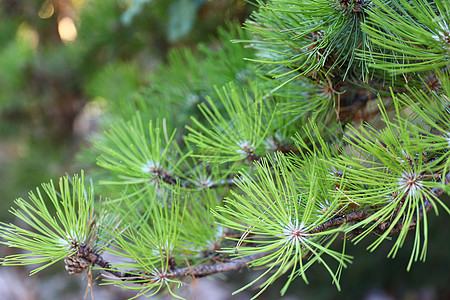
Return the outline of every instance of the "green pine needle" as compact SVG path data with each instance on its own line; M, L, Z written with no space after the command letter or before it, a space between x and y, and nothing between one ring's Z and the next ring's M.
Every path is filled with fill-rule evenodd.
M206 120L207 125L201 122L196 119L192 119L196 127L187 127L190 133L186 140L196 145L204 154L198 156L208 161L224 163L225 162L234 162L246 160L254 161L254 158L265 154L265 150L263 142L267 136L274 114L273 109L270 103L255 85L251 89L241 92L231 84L216 90L217 98L216 102L211 98L207 98L207 103L198 106Z
M389 1L373 0L374 8L369 11L368 21L362 25L363 30L369 35L372 42L381 48L388 50L378 53L362 52L361 57L369 56L375 61L369 66L383 69L396 74L410 72L427 71L446 66L449 62L448 58L450 51L450 6L447 0L439 0L432 2L424 0L401 0Z
M102 183L107 184L117 184L121 185L130 184L134 185L151 184L156 185L161 182L166 178L171 178L178 173L178 166L181 164L188 154L181 154L177 152L178 148L175 144L174 139L175 132L169 135L163 122L157 122L155 127L151 121L148 127L144 126L139 113L131 121L126 123L122 121L115 125L109 132L105 134L106 139L96 144L99 149L102 149L103 153L98 159L99 166L112 171L113 180L103 180Z
M233 193L233 198L226 200L225 206L217 208L215 214L222 224L233 229L243 232L236 248L230 249L226 252L238 252L239 257L262 253L269 254L250 262L252 267L265 266L267 271L248 285L254 284L270 272L270 276L260 285L261 289L255 297L261 293L277 278L285 273L290 272L287 282L281 293L284 293L291 282L298 277L302 277L307 283L306 271L309 266L315 262L321 262L332 277L335 284L339 287L339 281L335 274L324 260L321 255L331 256L341 267L350 262L350 257L331 250L329 246L342 229L334 228L315 233L309 232L327 221L339 212L339 202L328 203L327 211L322 211L321 198L318 193L323 182L319 176L312 178L302 191L291 172L295 168L280 154L273 159L263 160L257 166L255 179L244 173L242 182L237 185L243 193ZM312 174L316 174L314 170L310 170Z
M10 247L21 249L25 252L8 256L2 262L3 266L14 265L21 265L44 264L32 270L30 274L34 274L63 259L76 253L79 245L83 243L89 246L93 246L97 243L96 228L94 221L93 189L85 189L83 171L80 178L77 174L71 180L67 177L61 178L57 189L52 182L42 185L42 191L38 188L36 192L30 191L28 201L20 198L15 201L17 208L12 208L11 213L27 225L22 227L12 224L0 223L0 230L3 239L2 243Z

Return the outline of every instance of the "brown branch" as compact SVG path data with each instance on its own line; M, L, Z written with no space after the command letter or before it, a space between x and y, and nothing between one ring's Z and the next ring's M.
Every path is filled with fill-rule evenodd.
M354 212L343 215L332 219L314 228L308 232L308 234L312 234L322 232L328 229L332 228L336 228L341 226L346 223L351 222L356 222L361 221L371 216L374 213L363 211L356 211L358 212Z
M166 277L171 278L192 276L193 277L198 278L229 271L234 271L239 270L247 266L248 262L252 261L265 256L269 254L268 252L263 252L252 255L244 257L227 262L221 262L209 265L204 265L192 267L188 267L176 269L172 271L166 272Z
M140 276L127 272L123 272L111 266L109 262L104 259L101 255L97 254L96 253L97 259L93 264L100 266L103 270L120 279L123 281L136 279L140 279Z

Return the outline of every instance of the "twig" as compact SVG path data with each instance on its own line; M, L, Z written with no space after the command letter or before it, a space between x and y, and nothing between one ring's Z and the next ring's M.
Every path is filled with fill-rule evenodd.
M268 252L264 252L244 257L227 262L221 262L214 264L208 265L204 265L193 267L189 267L176 269L165 274L168 278L183 277L191 276L197 278L203 277L223 272L239 270L247 266L248 262L252 261L265 256L269 254Z

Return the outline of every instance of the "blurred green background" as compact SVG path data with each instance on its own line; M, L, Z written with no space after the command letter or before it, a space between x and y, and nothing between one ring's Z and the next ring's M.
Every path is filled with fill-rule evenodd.
M117 103L128 100L137 90L152 86L152 73L158 70L158 65L167 61L169 51L181 47L194 48L200 42L209 43L221 27L231 21L243 22L254 7L246 1L232 0L32 0L23 1L0 0L0 221L14 222L8 212L15 198L27 196L28 191L45 182L65 174L78 172L80 167L88 168L92 161L76 158L81 148L90 146L89 139L99 131L106 119L119 115ZM348 245L350 253L356 256L355 263L342 273L343 292L338 293L321 266L315 266L309 274L310 285L306 286L300 279L283 299L450 299L449 272L450 261L448 255L450 233L445 218L431 218L428 263L416 263L409 274L405 271L411 246L407 244L396 260L387 259L389 244L372 254L366 252L364 248ZM0 299L82 299L87 279L65 274L55 276L54 272L64 271L62 263L28 279L28 269L0 267ZM226 281L203 279L191 287L190 297L201 299L248 299L250 294L243 293L231 298L231 292L254 275L245 272L230 274ZM125 299L131 295L109 287L95 287L95 299ZM280 280L262 299L279 299ZM10 250L0 247L0 253L3 257Z
M171 48L184 47L194 47L197 43L211 39L217 32L218 27L232 20L243 21L251 11L251 6L244 1L218 0L214 1L198 0L73 0L31 0L27 1L1 0L0 5L0 174L1 187L0 192L1 205L0 216L3 220L8 218L7 210L15 197L24 197L29 190L50 179L74 171L74 156L92 132L98 129L100 115L114 108L115 102L124 101L141 87L149 85L148 75L157 65L166 60L166 55Z

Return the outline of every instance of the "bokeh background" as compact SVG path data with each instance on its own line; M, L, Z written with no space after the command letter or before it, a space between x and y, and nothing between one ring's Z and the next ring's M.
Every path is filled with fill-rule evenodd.
M8 212L15 198L26 197L29 190L67 173L71 174L90 167L95 162L79 154L90 145L90 139L103 129L117 102L152 84L149 74L157 70L156 66L166 61L168 52L173 48L186 47L194 49L199 42L208 44L220 28L231 22L243 22L255 7L248 2L235 0L0 0L0 221L15 222ZM450 299L450 262L449 257L450 235L447 215L442 214L439 218L431 218L428 259L426 263L415 263L410 273L406 271L411 245L406 245L396 260L386 258L389 248L388 244L369 254L362 247L348 244L349 252L356 257L353 265L342 273L342 292L338 292L321 266L314 266L309 274L310 284L306 285L300 279L283 299ZM63 271L64 267L60 264L31 277L27 268L0 268L0 299L83 299L86 287L87 277L70 276ZM219 278L199 280L186 288L185 294L188 299L248 299L251 292L230 296L233 291L255 274L242 271ZM94 286L95 299L125 299L133 295L110 287ZM280 281L263 295L261 299L279 299ZM11 251L2 246L0 251L1 257Z

